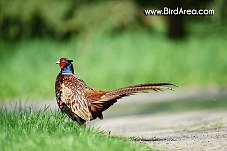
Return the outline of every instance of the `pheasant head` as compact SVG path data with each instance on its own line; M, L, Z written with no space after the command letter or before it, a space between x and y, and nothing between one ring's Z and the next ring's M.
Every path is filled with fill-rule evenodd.
M70 60L66 58L61 58L60 60L56 62L57 65L58 63L61 69L60 73L63 74L74 74L74 70L72 62L74 61L72 60Z

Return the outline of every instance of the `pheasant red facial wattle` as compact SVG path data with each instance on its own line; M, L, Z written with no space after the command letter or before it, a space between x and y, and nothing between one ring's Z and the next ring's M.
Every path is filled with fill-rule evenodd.
M57 65L58 63L61 69L62 69L71 62L73 62L73 60L69 60L66 58L61 58L60 60L56 62Z
M152 90L157 91L168 89L172 90L171 86L175 86L174 84L168 83L148 83L129 86L109 91L99 90L92 88L88 87L83 80L78 77L74 74L73 61L66 58L62 58L56 62L60 67L60 71L56 79L55 86L55 90L57 103L62 112L67 114L72 120L78 122L79 124L83 124L88 121L98 118L102 119L103 117L102 112L109 108L112 105L117 102L117 100L123 97L131 95L131 94L147 92Z

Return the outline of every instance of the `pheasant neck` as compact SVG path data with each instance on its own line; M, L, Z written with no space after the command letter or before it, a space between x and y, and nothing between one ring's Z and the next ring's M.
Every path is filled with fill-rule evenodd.
M60 73L63 74L74 74L74 71L73 66L74 65L71 64L67 65L63 68L61 69Z

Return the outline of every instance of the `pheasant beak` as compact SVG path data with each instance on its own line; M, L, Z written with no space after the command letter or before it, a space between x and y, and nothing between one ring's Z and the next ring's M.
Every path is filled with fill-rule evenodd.
M57 61L56 64L60 64L60 61Z

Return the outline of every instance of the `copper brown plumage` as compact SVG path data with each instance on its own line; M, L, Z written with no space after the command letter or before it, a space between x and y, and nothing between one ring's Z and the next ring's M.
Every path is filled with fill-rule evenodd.
M62 58L56 63L60 66L61 70L56 79L55 87L56 97L57 103L62 112L66 113L73 121L77 121L78 123L82 124L88 121L98 118L102 119L103 117L102 112L109 108L112 105L119 99L126 96L136 93L142 92L146 92L152 90L157 91L165 89L173 89L170 87L175 85L168 83L148 83L129 86L122 88L110 91L97 90L89 87L85 84L85 82L74 74L74 69L72 63L73 61L66 58Z

